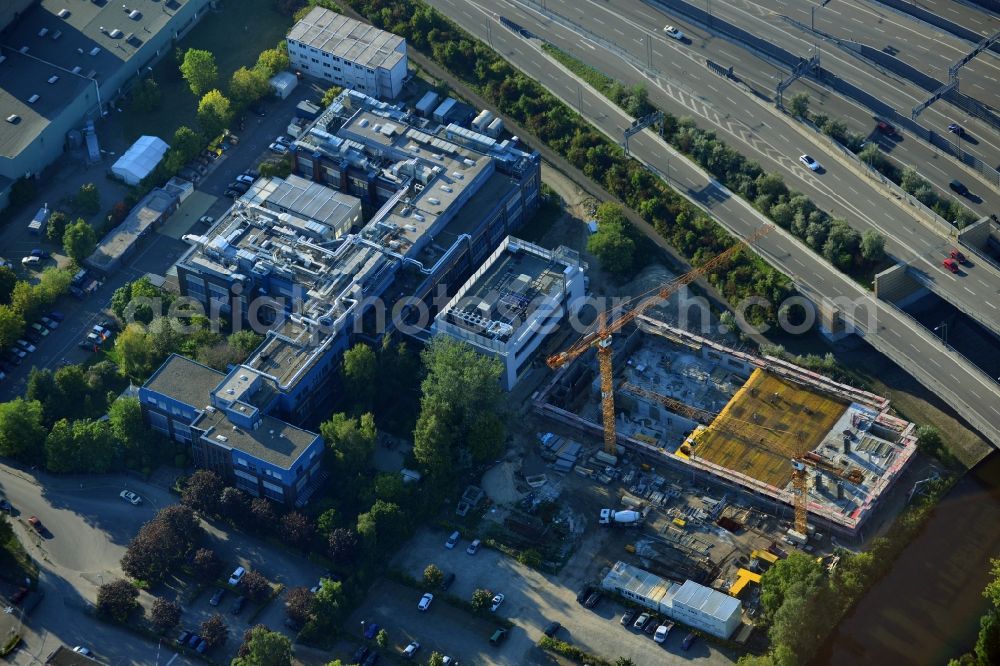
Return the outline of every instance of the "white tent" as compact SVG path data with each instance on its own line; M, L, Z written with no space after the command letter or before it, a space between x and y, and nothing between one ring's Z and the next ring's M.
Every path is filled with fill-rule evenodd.
M286 99L298 84L298 80L294 73L286 71L278 73L269 80L271 86L277 96L282 99Z
M152 171L162 159L169 147L163 140L154 136L142 136L116 161L112 168L113 173L122 178L126 183L133 185L137 184Z

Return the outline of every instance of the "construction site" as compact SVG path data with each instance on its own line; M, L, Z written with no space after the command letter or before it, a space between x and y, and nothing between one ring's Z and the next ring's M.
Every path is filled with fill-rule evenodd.
M698 478L706 473L725 486L747 494L748 502L764 507L791 506L795 519L784 539L803 547L817 528L855 537L916 453L915 425L890 415L888 399L834 381L783 360L740 351L669 325L645 314L638 314L612 332L606 328L598 343L570 354L548 384L536 395L535 410L580 432L604 437L606 455L637 454L648 463L663 464ZM613 423L607 424L610 403Z

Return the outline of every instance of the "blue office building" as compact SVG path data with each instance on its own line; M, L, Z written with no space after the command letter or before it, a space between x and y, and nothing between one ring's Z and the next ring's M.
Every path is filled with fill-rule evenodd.
M138 391L144 418L152 428L180 442L189 443L196 467L214 470L229 483L254 496L261 496L287 505L302 506L324 479L321 463L324 445L318 434L294 426L272 415L272 410L280 409L281 394L271 378L246 366L236 366L227 375L179 355L172 355Z

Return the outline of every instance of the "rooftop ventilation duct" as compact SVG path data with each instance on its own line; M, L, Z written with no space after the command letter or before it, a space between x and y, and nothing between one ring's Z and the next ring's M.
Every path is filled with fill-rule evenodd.
M60 18L65 19L70 15L70 11L69 10L64 8L60 10L56 15Z
M60 78L56 75L52 75L54 76L49 77L48 82L50 84L54 84Z

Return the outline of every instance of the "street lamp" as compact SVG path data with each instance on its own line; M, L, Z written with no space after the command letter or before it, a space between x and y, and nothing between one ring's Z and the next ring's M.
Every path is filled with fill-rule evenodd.
M947 344L947 323L943 322L932 330L936 333L940 330L943 332L939 335L944 343Z

